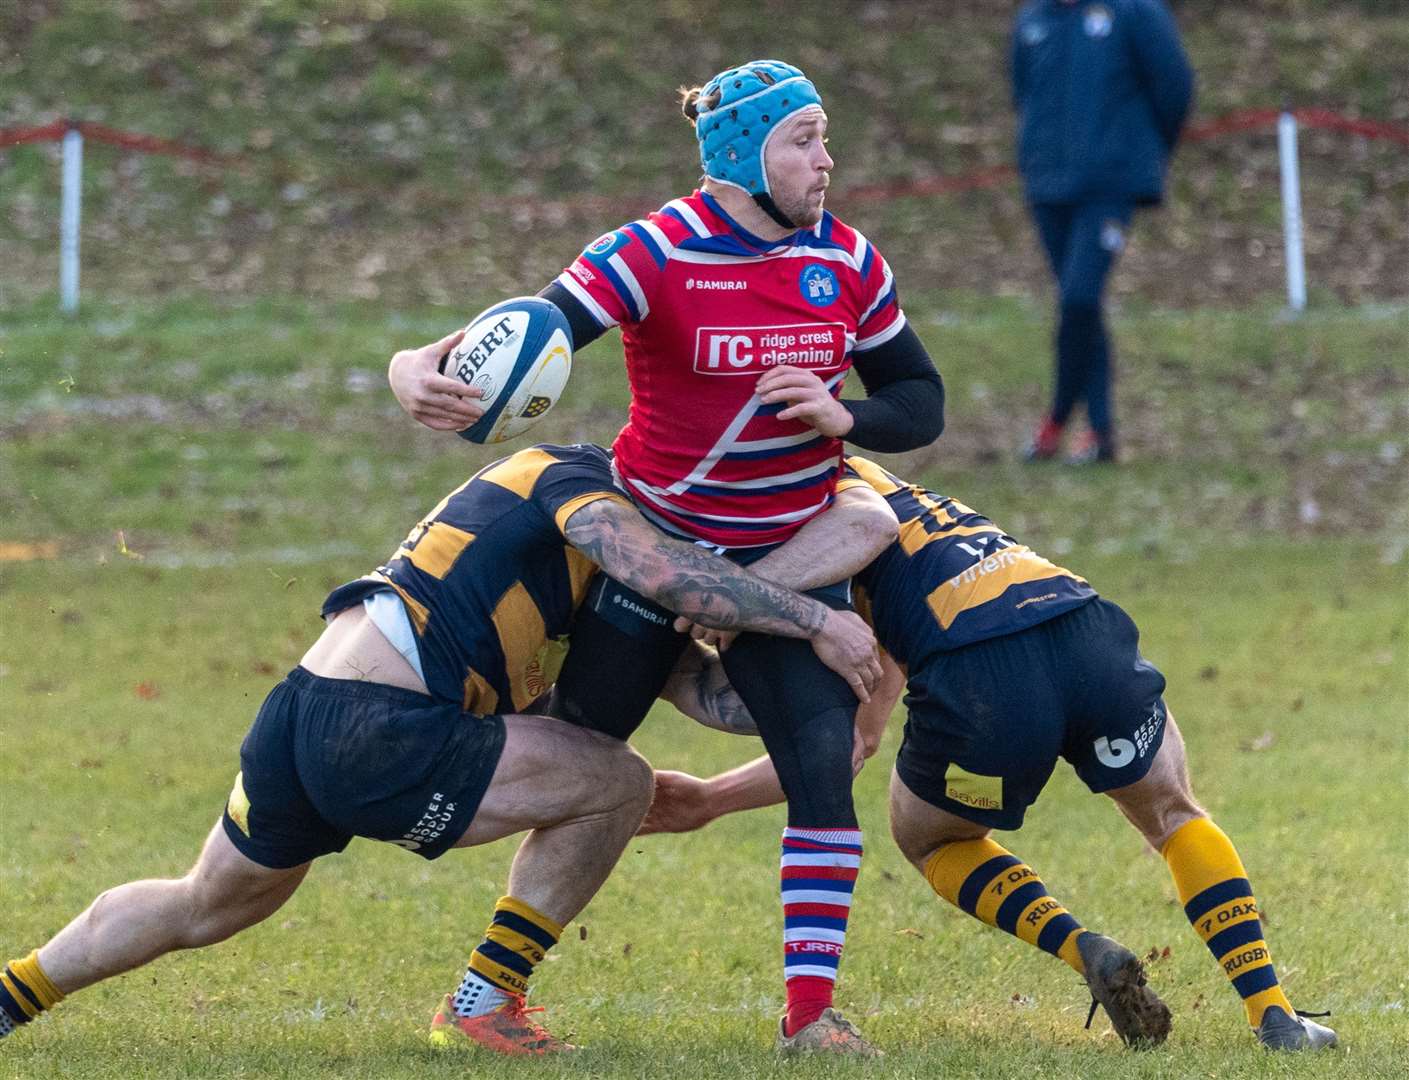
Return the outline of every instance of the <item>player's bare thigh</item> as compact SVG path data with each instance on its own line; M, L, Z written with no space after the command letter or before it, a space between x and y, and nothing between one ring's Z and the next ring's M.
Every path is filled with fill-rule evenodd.
M890 789L890 821L893 838L903 855L921 871L935 850L948 843L983 838L991 831L988 827L976 824L923 800L909 789L896 771L892 770Z
M554 719L531 715L505 716L506 740L494 777L467 831L454 846L461 847L476 845L535 828L544 828L589 815L609 813L628 804L638 804L643 814L653 785L650 765L625 742Z

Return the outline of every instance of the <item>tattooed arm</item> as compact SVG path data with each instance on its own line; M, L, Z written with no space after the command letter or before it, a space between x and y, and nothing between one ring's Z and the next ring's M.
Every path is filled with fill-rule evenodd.
M852 613L833 610L815 600L762 579L701 547L664 536L631 507L613 499L598 499L576 510L565 522L564 534L569 542L612 577L693 622L713 629L756 632L809 640L822 663L846 678L862 701L869 700L869 689L881 676L874 638L864 622Z
M898 537L898 522L886 499L870 487L857 485L838 493L832 506L811 519L783 544L750 566L752 572L770 581L801 591L822 587L850 577L863 569Z
M823 587L850 577L864 568L898 537L898 521L884 498L871 487L856 485L838 493L832 506L810 520L783 544L750 566L751 572L777 584L801 591ZM727 649L734 635L691 625L687 619L676 620L675 629L681 632L689 631L698 640Z

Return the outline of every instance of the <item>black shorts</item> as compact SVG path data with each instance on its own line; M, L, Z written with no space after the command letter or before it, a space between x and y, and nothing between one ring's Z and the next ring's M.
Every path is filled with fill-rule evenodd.
M600 571L593 579L571 629L569 648L546 711L552 717L625 740L641 725L665 685L690 638L673 630L674 613ZM791 684L828 681L831 674L809 651L797 672L778 672L778 678ZM851 610L850 579L806 593L836 610ZM723 556L746 566L773 548L725 551ZM854 705L854 696L843 680L841 699Z
M1080 607L1025 630L934 655L910 672L907 699L909 714L896 768L905 786L926 802L983 826L1016 830L1050 777L1058 757L1066 758L1093 793L1133 784L1144 776L1161 744L1165 727L1164 676L1138 653L1138 628L1117 604L1098 597Z
M470 714L417 692L373 683L322 678L298 667L269 693L242 745L240 773L222 819L227 836L244 855L267 868L288 868L345 848L353 836L387 841L434 860L463 836L489 786L503 749L506 731L502 717Z

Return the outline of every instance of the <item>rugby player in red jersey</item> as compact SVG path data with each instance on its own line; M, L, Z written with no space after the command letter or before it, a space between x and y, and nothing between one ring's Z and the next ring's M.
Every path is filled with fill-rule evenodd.
M383 566L330 592L322 608L328 625L294 670L269 694L244 742L232 792L193 869L180 879L134 881L106 891L46 944L0 968L0 1039L78 990L178 950L214 944L267 918L293 895L317 858L342 851L355 835L386 841L433 860L448 851L527 831L510 870L508 886L457 990L445 996L431 1026L433 1043L469 1042L514 1055L571 1050L524 1013L523 995L535 966L604 881L646 811L651 791L650 767L623 742L532 713L551 678L555 651L598 565L665 605L712 625L796 636L811 643L830 668L848 674L876 665L874 639L859 618L763 581L707 550L661 536L616 488L608 454L598 446L533 446L485 467L421 520Z
M567 315L577 351L613 326L621 327L631 396L630 418L612 446L621 487L662 531L710 545L747 565L831 506L841 466L842 440L876 451L903 451L930 443L943 427L943 389L939 374L900 308L891 269L870 241L823 209L833 163L826 145L827 118L816 89L797 68L777 61L753 61L683 93L683 110L695 128L704 175L700 189L597 239L542 293ZM787 794L788 824L782 843L787 1007L778 1038L780 1049L875 1053L830 1006L862 844L849 788L855 698L868 692L861 678L849 689L792 643L749 633L725 655L730 677L754 715ZM552 707L555 715L624 738L640 723L687 642L654 605L603 577L580 613ZM392 388L406 410L430 427L460 430L478 418L481 409L463 384L399 357L390 366ZM814 594L834 605L847 605L851 564ZM840 400L844 379L854 366L868 395L864 400Z
M1186 917L1242 999L1249 1024L1261 1045L1278 1050L1312 1050L1336 1045L1336 1033L1292 1009L1274 968L1247 873L1231 841L1193 798L1181 736L1163 700L1164 678L1138 651L1138 631L1129 617L1075 574L1048 561L969 508L944 496L904 482L864 458L852 457L845 486L861 482L885 498L900 520L900 537L857 577L859 601L887 652L887 676L857 720L867 754L874 752L900 691L907 689L908 720L891 781L891 826L897 845L939 896L973 916L1061 959L1082 975L1123 1039L1132 1046L1159 1043L1169 1033L1170 1013L1148 987L1138 958L1111 939L1086 930L1052 897L1032 869L990 838L991 829L1016 830L1062 756L1093 792L1106 793L1167 864ZM643 831L687 831L725 813L776 803L782 797L770 761L761 759L705 781L676 771L657 773L657 794ZM674 678L667 695L681 710L722 731L746 732L749 718L715 664ZM804 590L814 582L810 565L843 537L821 525L754 566L777 583Z

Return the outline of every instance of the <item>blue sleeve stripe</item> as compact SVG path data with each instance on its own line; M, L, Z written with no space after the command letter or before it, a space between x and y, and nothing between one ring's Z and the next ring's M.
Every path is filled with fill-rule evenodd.
M866 253L863 260L860 272L863 281L869 273L874 264L875 254L875 247L868 242Z
M664 269L666 264L666 257L650 234L638 224L634 222L625 226L626 230L642 243L655 262L659 269Z
M1250 883L1246 878L1237 878L1223 881L1212 886L1198 894L1187 903L1184 908L1186 917L1192 924L1213 909L1227 902L1246 897L1251 903L1253 895Z
M883 311L890 305L895 303L897 294L894 285L886 295L877 303L867 320L868 322L877 314Z
M614 268L607 263L603 262L593 264L608 280L631 316L632 321L639 321L641 316L631 292Z

